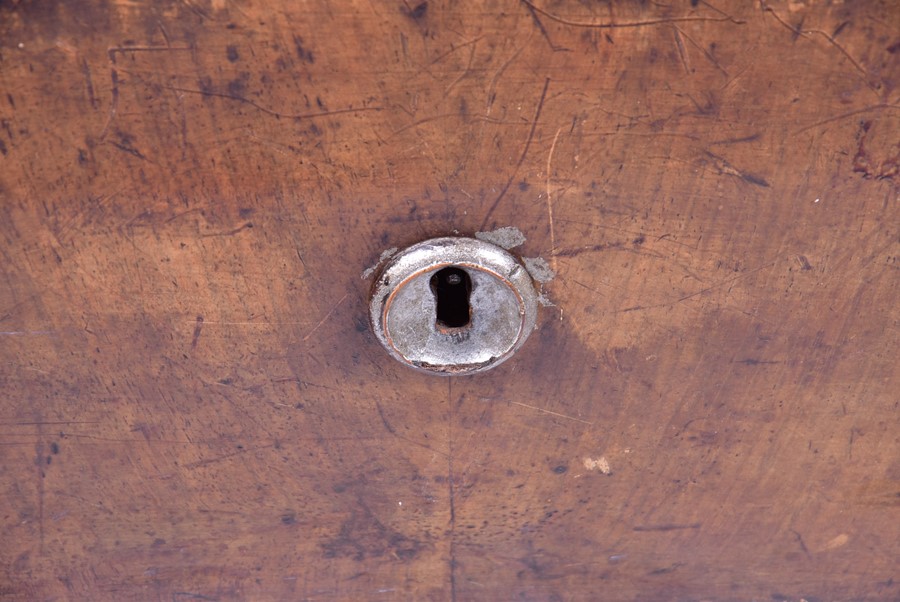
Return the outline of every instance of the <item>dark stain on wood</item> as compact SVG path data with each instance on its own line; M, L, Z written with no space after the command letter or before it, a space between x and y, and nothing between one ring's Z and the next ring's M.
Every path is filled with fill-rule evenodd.
M898 599L895 555L900 484L896 321L899 157L897 3L717 3L516 2L472 7L442 2L311 2L254 6L221 2L115 3L0 2L0 349L0 539L0 594L13 599L659 599ZM558 275L542 288L550 302L529 342L505 365L473 377L430 378L389 359L368 331L368 283L359 276L383 251L432 237L508 225L526 233L522 256L545 258Z

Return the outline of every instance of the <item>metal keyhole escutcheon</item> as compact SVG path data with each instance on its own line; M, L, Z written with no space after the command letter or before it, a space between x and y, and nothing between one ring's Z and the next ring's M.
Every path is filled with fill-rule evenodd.
M514 256L501 247L474 238L444 237L421 242L394 255L385 265L376 279L370 305L370 317L375 336L393 357L412 367L432 373L448 375L480 372L499 365L521 347L535 326L538 302L533 282L527 270Z

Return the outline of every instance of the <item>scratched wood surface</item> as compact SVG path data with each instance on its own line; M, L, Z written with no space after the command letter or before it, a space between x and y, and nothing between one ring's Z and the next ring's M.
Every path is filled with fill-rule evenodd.
M900 6L891 0L754 2L515 0L474 2L185 0L170 2L4 0L0 13L0 600L895 600L900 598L900 371L898 367L900 184ZM514 225L528 236L521 254L545 257L558 274L544 289L556 306L542 309L538 330L514 359L484 375L444 379L415 373L390 359L368 331L366 269L384 249L456 232L467 233Z

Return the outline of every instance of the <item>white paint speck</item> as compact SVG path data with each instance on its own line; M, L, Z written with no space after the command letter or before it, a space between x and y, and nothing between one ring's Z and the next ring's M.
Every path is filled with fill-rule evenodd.
M557 307L550 299L547 295L542 292L538 296L538 302L541 306L546 307Z
M508 250L521 245L527 240L524 234L517 228L510 226L502 227L490 232L475 232L475 238L501 247Z
M540 257L534 258L523 258L526 268L531 275L533 279L541 283L546 283L553 279L556 275L546 260Z
M847 544L850 538L846 533L842 533L831 540L822 547L821 551L833 550L843 546Z
M596 460L586 456L583 460L583 465L588 470L597 470L603 474L607 475L611 474L611 468L609 463L605 456L598 457Z
M392 256L398 251L398 247L393 247L384 251L380 256L377 262L372 266L368 268L362 273L361 278L365 280L369 278L378 268L381 264Z

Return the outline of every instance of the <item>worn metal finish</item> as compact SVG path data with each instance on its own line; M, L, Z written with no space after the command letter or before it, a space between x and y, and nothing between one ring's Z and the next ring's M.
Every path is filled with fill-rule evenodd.
M535 326L538 301L532 280L524 266L507 251L493 244L471 238L447 237L424 241L397 254L386 264L376 280L370 307L371 322L377 338L393 357L411 366L433 373L450 375L483 371L498 365L510 357L525 341ZM434 275L446 266L464 270L471 282L469 324L460 328L447 328L437 320L437 300L431 284Z

